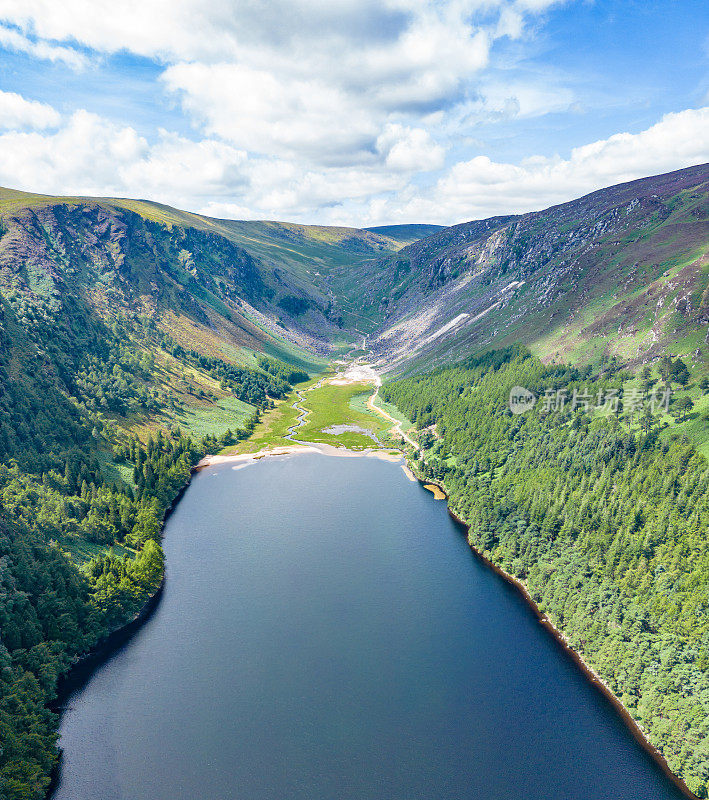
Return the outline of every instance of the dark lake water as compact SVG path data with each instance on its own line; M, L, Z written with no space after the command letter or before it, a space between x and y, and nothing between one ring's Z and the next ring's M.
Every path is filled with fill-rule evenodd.
M261 461L237 470L227 465L199 473L169 521L164 540L169 575L162 599L150 621L72 696L62 723L63 769L55 800L443 800L663 800L680 796L631 736L618 717L547 634L514 590L475 559L443 503L405 477L398 465L369 458L336 458L309 454Z

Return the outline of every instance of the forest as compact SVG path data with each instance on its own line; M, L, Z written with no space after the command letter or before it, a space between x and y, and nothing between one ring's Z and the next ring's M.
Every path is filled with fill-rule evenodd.
M545 363L516 347L482 355L426 375L386 382L381 394L414 421L422 451L408 453L420 476L444 483L452 510L468 524L471 545L525 585L535 603L614 692L669 763L699 797L707 797L709 778L709 545L706 534L709 523L709 467L687 439L673 434L660 409L653 415L650 402L640 411L638 400L691 378L685 364L668 357L642 371L642 385L611 361L594 370ZM508 403L512 387L525 387L538 398L561 392L567 397L609 392L619 401L610 409L538 402L527 413L513 414Z

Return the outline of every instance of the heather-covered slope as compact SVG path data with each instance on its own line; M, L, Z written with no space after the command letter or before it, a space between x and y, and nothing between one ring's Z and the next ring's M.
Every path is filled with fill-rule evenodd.
M247 392L223 386L217 372L236 369L243 380L257 366L259 352L309 372L320 370L330 354L349 348L358 335L350 330L352 320L336 289L347 280L351 266L397 249L416 234L411 226L398 226L385 234L356 229L297 225L288 223L216 220L142 200L49 197L0 188L0 303L6 307L9 322L29 338L22 346L20 336L10 336L8 350L17 366L28 360L19 354L27 350L31 360L40 357L59 390L81 398L77 380L93 387L94 401L121 426L142 431L172 421L198 434L221 433L240 424L254 411ZM128 383L130 400L110 401L126 392L111 385L106 373L114 368L122 373L115 381ZM131 360L151 362L150 368L126 378ZM198 359L209 360L209 369L199 368Z
M418 359L424 364L446 363L459 354L520 341L543 357L585 361L615 354L623 361L640 362L670 352L701 358L709 315L707 256L709 249L709 164L603 189L577 200L523 216L499 217L450 227L381 259L376 270L368 263L359 266L360 306L371 321L382 320L368 343L389 362Z

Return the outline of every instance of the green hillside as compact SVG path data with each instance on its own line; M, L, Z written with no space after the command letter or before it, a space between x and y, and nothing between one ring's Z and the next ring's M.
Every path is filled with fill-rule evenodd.
M392 225L378 226L366 228L370 232L389 237L397 241L407 245L438 232L442 230L445 226L429 224L401 224L397 225Z
M276 303L285 297L296 297L309 304L304 318L295 322L315 324L322 323L318 317L331 315L330 323L342 327L341 310L337 308L337 290L343 280L346 284L349 270L352 265L395 251L415 240L417 235L427 235L429 226L392 226L390 232L340 227L312 226L270 221L242 221L213 219L149 201L111 198L53 197L0 188L0 218L13 219L16 215L26 217L28 211L41 218L53 215L61 208L64 214L81 209L92 209L116 219L131 220L136 214L146 227L159 230L165 237L177 230L191 231L193 236L201 235L206 240L217 241L221 238L243 250L257 264L269 295L267 299L275 301L276 322L288 311Z
M706 369L706 338L709 321L709 164L615 186L546 210L516 217L501 217L461 224L435 234L382 259L376 271L366 264L359 267L360 306L377 324L376 334L368 343L390 363L398 360L409 371L417 360L422 367L443 364L466 353L521 342L542 358L587 363L614 356L634 366L654 361L667 352L688 357Z

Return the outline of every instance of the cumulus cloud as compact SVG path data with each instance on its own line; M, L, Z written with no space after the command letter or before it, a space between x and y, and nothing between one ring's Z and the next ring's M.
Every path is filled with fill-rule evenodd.
M462 10L452 15L449 6L409 2L406 15L402 2L396 24L389 24L379 36L357 38L346 29L347 13L339 22L341 28L330 36L312 38L319 25L295 25L288 35L244 41L238 48L238 57L220 61L180 61L167 67L163 76L164 85L179 98L185 111L207 132L263 155L305 158L312 162L337 166L371 163L381 152L376 143L390 124L409 125L422 115L444 109L464 99L469 78L488 63L490 34L465 19ZM382 20L372 13L373 28ZM392 16L394 10L382 6L383 13Z
M126 0L120 3L102 0L0 0L0 18L43 41L50 42L76 42L97 52L110 53L125 50L141 55L150 56L199 58L235 45L230 31L218 22L223 14L224 3L203 4L192 0ZM207 5L212 9L210 15L204 15Z
M520 213L541 209L610 185L709 161L709 107L666 114L658 123L637 134L622 133L572 149L569 158L533 156L525 159L519 164L496 162L483 155L453 165L428 191L411 193L403 204L400 198L388 201L379 200L369 205L368 217L377 221L385 219L419 219L434 222L448 223L486 217L498 214Z
M147 146L147 142L130 127L120 127L106 123L95 115L80 111L54 133L26 132L11 131L0 135L0 182L7 186L41 192L66 194L83 193L88 194L109 193L116 188L116 174L123 165L141 158Z
M541 16L560 0L283 0L255 4L252 0L62 0L0 0L0 46L77 69L122 51L150 59L160 72L159 86L193 129L192 136L107 120L82 108L62 118L51 106L7 92L0 97L0 183L33 191L146 197L209 214L357 224L403 221L453 222L478 217L537 209L615 182L707 160L707 109L670 114L641 134L621 133L556 156L542 155L516 160L485 156L484 126L499 125L509 134L515 122L575 111L579 103L574 91L550 66L518 70L515 59L494 62L502 40L513 42L516 54L533 34Z
M373 157L372 145L377 136L377 125L370 115L361 112L342 91L315 79L303 79L287 75L277 78L271 72L234 64L181 64L167 69L164 79L170 89L183 91L183 106L202 123L207 134L218 136L248 150L270 156L295 156L332 164L361 161Z
M0 91L0 128L7 129L42 129L58 125L60 116L56 110L47 104L26 99L17 93Z
M639 134L622 133L572 149L568 157L531 156L518 163L495 161L483 155L454 164L427 186L414 181L412 167L439 169L443 155L424 130L391 124L377 139L385 167L376 162L354 166L311 167L292 159L252 157L244 150L217 139L190 140L164 130L151 143L131 127L118 125L86 111L76 112L55 129L11 131L0 134L0 184L44 193L123 196L153 199L212 216L239 218L265 218L359 226L392 222L426 221L447 224L494 215L538 210L612 184L708 161L709 108L672 113ZM30 108L38 106L54 126L54 109L25 101ZM8 97L0 92L0 110Z
M198 129L262 156L305 159L315 165L335 167L370 165L377 160L399 170L407 161L415 168L412 142L400 144L392 155L378 145L392 125L421 129L422 119L466 103L477 95L476 76L489 63L491 48L502 37L519 38L528 19L552 6L556 0L277 0L262 5L245 0L128 0L118 4L109 0L0 0L0 19L15 26L14 38L57 50L61 42L67 54L75 43L102 54L124 50L158 60L164 65L163 86L177 98ZM441 144L417 141L426 165L441 160ZM436 139L436 131L429 127L428 136Z
M240 191L247 179L242 171L247 163L247 155L224 143L210 140L194 142L163 131L152 145L131 127L117 125L85 111L77 111L53 133L12 131L0 134L0 185L49 194L126 196L159 200L179 206L193 208L211 198Z
M376 145L377 151L384 155L386 168L402 172L417 172L435 170L443 166L445 154L444 148L435 143L429 133L421 128L409 128L396 124L388 124L377 139Z
M302 56L317 50L329 51L346 41L350 47L359 44L376 52L380 45L403 41L401 55L413 49L420 49L416 59L427 60L435 48L447 64L451 55L437 49L441 33L450 38L452 54L471 28L474 17L495 14L517 21L502 23L502 35L508 35L507 27L518 35L526 15L541 13L561 0L450 0L443 2L436 0L272 0L268 3L254 3L249 0L214 0L210 4L197 0L125 0L121 3L105 0L0 0L0 18L47 41L72 41L99 52L110 53L125 50L149 57L159 57L168 62L183 61L217 62L241 57L241 49L250 45L260 50L301 51ZM432 26L432 36L421 41L420 34L428 26ZM493 34L498 28L494 20L490 27Z
M52 132L14 130L0 134L0 184L30 191L52 194L122 196L152 199L203 213L247 217L292 217L318 213L321 209L340 204L345 197L355 202L363 202L372 195L403 190L408 177L399 170L345 167L313 170L293 161L274 159L252 158L243 150L216 139L193 141L164 130L151 143L130 126L117 125L85 110L74 113ZM396 146L417 146L416 131L397 131L392 137L390 151L396 156ZM0 110L6 97L0 93Z

